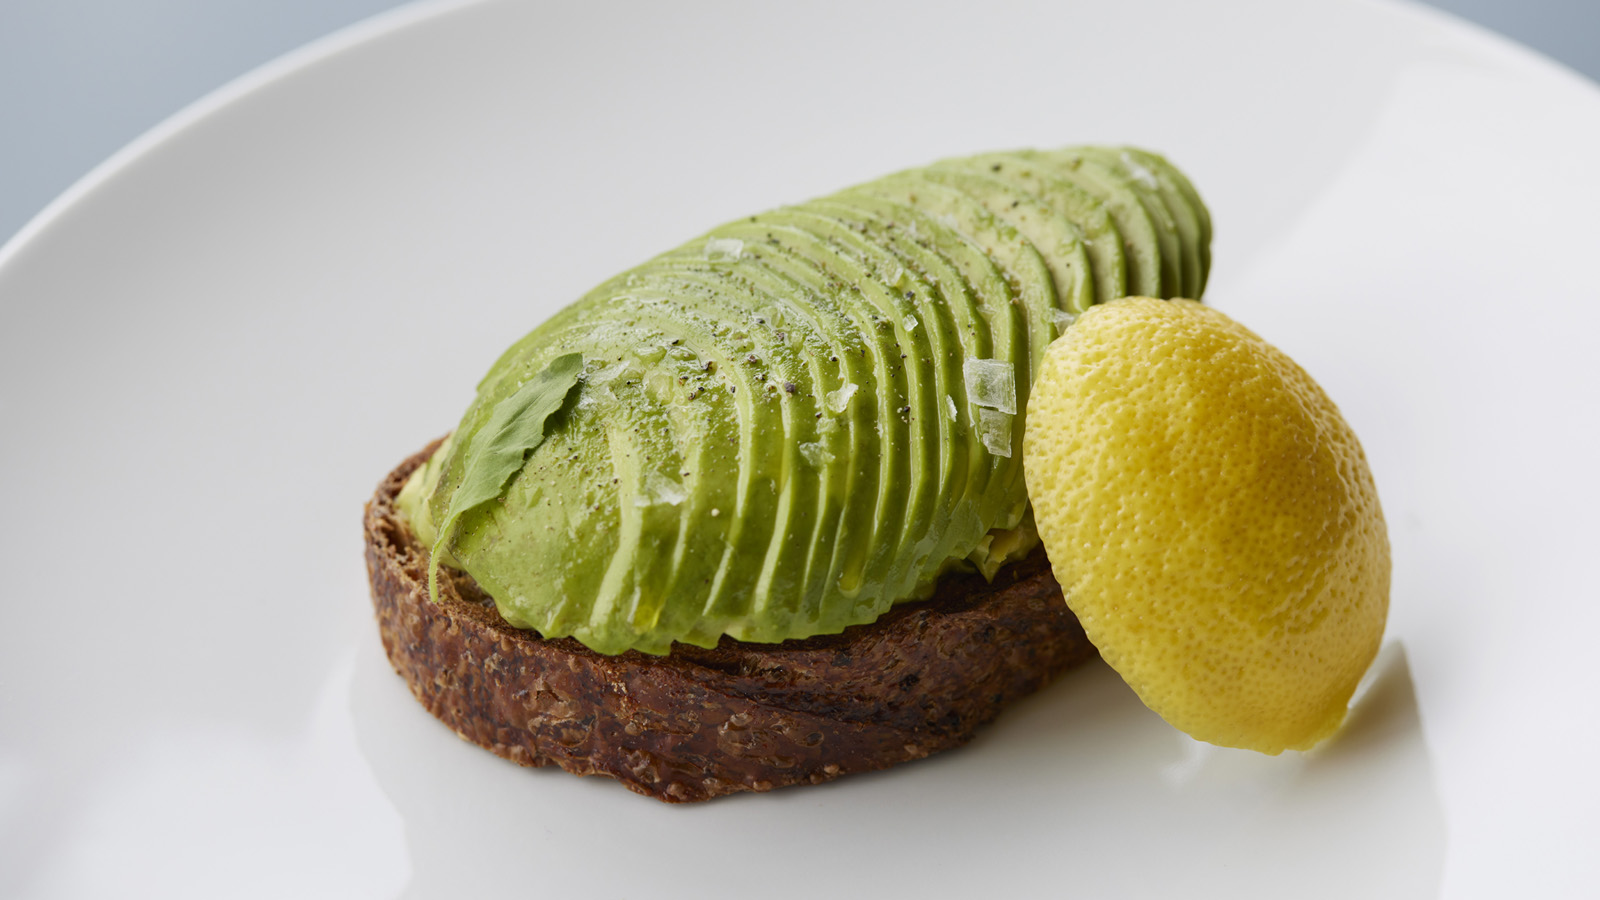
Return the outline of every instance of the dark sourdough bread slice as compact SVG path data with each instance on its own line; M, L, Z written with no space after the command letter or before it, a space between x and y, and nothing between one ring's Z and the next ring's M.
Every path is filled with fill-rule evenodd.
M726 794L823 781L913 760L965 743L1004 707L1044 686L1067 668L1096 654L1065 602L1041 550L1001 571L992 584L975 575L948 575L928 601L897 605L873 624L850 627L842 633L774 644L744 643L725 637L713 650L679 644L666 657L630 652L604 656L569 638L549 639L508 625L468 575L441 569L439 603L428 600L426 554L392 504L408 476L434 450L431 446L403 462L383 481L365 511L366 559L382 642L390 661L425 707L462 737L522 766L557 765L574 774L612 776L631 790L669 802L699 801Z

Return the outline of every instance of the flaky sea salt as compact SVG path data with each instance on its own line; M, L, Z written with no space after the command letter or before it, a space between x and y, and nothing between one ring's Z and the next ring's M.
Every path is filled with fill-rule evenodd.
M853 383L847 382L837 390L828 392L825 396L825 404L827 409L834 414L842 414L848 406L852 397L858 391L858 386Z
M600 369L584 379L589 383L597 386L609 384L628 372L631 367L631 361L621 360L611 365Z
M1053 314L1054 323L1058 335L1064 334L1069 327L1076 321L1077 316L1069 311L1058 309L1054 309Z
M978 431L984 447L993 455L1008 458L1012 455L1011 448L1011 440L1013 415L981 407L978 411Z
M1015 368L1010 361L994 359L967 358L964 362L963 371L967 394L974 404L1014 415L1017 411L1016 398Z
M733 238L709 238L705 248L705 254L708 259L714 261L732 261L740 258L744 248L744 241Z
M822 443L810 442L799 444L799 450L803 458L814 468L822 468L833 460L833 455Z
M1142 184L1149 188L1154 189L1159 188L1159 182L1156 176L1152 171L1141 164L1124 150L1121 155L1121 160L1131 176Z
M679 506L687 499L687 494L682 484L657 472L648 472L645 476L641 493L634 498L634 505L640 508L661 505Z

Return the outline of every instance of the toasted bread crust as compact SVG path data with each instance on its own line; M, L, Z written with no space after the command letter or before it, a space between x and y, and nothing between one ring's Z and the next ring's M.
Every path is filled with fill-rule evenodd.
M827 781L846 774L880 769L960 745L1010 703L1039 689L1070 666L1096 654L1062 598L1042 551L1002 571L991 585L976 576L947 576L929 601L899 605L871 625L851 627L842 633L774 644L741 643L725 636L714 650L677 644L664 658L631 651L606 657L569 638L549 639L507 625L469 577L441 570L439 603L430 602L426 585L427 553L396 514L392 503L408 476L434 449L430 447L406 460L383 481L365 512L366 559L382 642L392 664L425 707L464 738L522 766L557 765L574 774L612 776L631 790L669 802L701 801L724 794Z

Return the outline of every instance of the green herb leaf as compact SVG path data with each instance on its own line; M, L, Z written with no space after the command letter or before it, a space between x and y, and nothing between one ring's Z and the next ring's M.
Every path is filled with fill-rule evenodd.
M453 494L430 553L428 576L430 599L438 602L437 579L438 560L458 521L465 514L500 496L514 476L524 467L529 455L545 441L547 420L561 407L572 388L577 384L582 366L582 355L575 353L558 357L537 375L508 397L496 404L487 422L474 438L468 451L460 481Z

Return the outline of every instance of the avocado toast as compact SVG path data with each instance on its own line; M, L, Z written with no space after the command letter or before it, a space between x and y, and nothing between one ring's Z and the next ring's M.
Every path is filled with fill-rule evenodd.
M734 221L608 281L521 339L493 366L453 435L394 471L367 510L368 563L386 651L426 706L465 737L517 762L615 776L632 789L668 800L694 800L879 768L961 743L1004 706L1093 652L1065 606L1034 537L1019 457L1029 390L1046 346L1086 307L1130 293L1199 297L1209 268L1210 218L1186 179L1159 156L1130 148L1089 148L982 155L903 172L817 200Z

